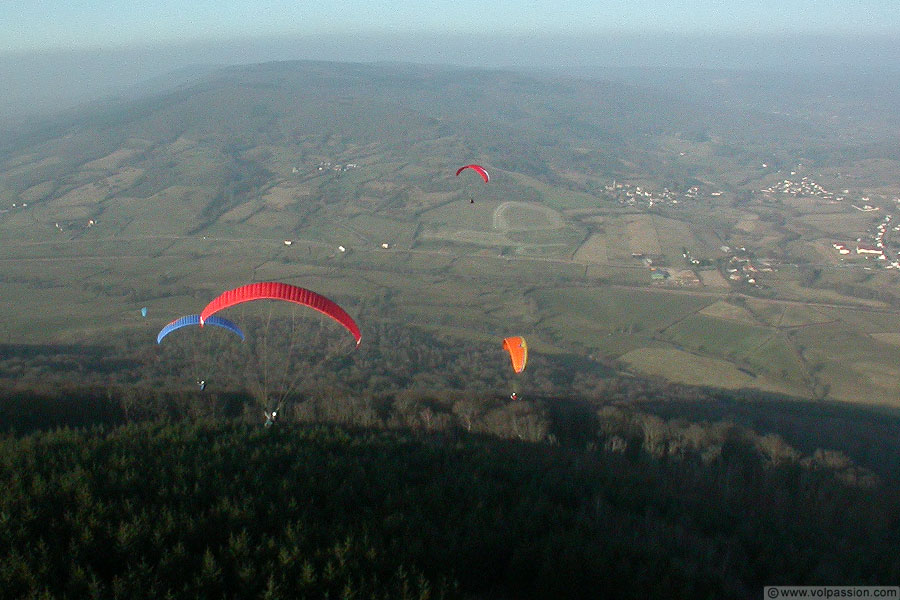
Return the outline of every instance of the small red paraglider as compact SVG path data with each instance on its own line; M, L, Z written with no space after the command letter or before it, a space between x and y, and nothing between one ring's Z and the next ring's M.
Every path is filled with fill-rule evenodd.
M456 172L456 176L459 176L461 172L467 169L471 169L478 173L487 184L490 180L490 176L486 170L482 166L475 164L470 164L459 168Z

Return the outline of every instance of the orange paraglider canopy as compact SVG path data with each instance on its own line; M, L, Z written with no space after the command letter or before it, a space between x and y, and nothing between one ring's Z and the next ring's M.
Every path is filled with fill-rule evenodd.
M503 349L509 352L513 368L516 373L521 373L525 368L527 360L527 345L524 338L519 336L505 338L503 342Z

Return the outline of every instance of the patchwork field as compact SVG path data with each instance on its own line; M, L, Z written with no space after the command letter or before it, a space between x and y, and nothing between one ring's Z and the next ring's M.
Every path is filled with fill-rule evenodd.
M494 229L505 232L512 231L546 230L564 228L566 224L562 216L556 211L536 203L514 202L508 201L500 204L494 211L492 225Z
M599 357L618 359L636 372L680 382L733 388L748 387L806 397L823 396L843 400L891 404L900 393L900 376L893 365L900 364L900 315L883 309L872 314L865 306L837 308L751 298L736 304L712 292L693 293L583 284L591 274L576 263L597 258L607 237L594 233L575 254L576 262L546 262L537 258L511 259L453 248L415 249L429 231L409 222L365 215L308 222L289 248L278 238L265 239L161 235L159 230L121 223L111 208L104 223L122 233L109 239L76 238L2 247L0 259L5 301L0 309L1 335L10 342L67 343L126 330L144 330L151 348L155 331L175 315L196 311L214 292L252 280L276 279L311 287L340 300L352 312L372 322L397 320L456 336L501 336L511 330L534 338L533 351L582 348ZM487 229L468 232L483 239L457 237L456 242L474 246L493 237L504 245L510 243L503 233ZM626 271L646 276L646 268L633 268ZM147 319L139 317L142 305L150 308ZM147 206L147 200L133 199L134 206ZM344 254L336 249L341 242L349 246ZM380 248L381 240L390 240L389 249ZM118 199L124 214L129 201ZM490 223L493 209L482 212Z
M656 228L653 218L649 215L638 215L640 216L630 217L625 219L625 228L628 241L628 250L633 254L644 254L657 255L662 253Z
M710 317L737 321L742 323L754 325L758 324L757 318L744 307L722 300L713 303L702 309L698 314Z
M581 262L605 264L608 262L605 235L601 233L592 233L588 239L579 247L572 259Z
M359 92L358 79L320 89L298 84L291 73L257 87L233 83L228 96L198 89L167 100L157 98L133 114L125 110L104 129L88 118L61 135L45 131L0 155L0 334L9 342L66 343L121 331L145 335L149 349L160 324L196 310L216 292L253 280L282 280L313 288L339 300L369 328L384 323L410 324L457 337L484 341L514 331L531 339L535 357L550 351L614 361L635 372L693 384L778 391L808 398L900 405L900 270L883 268L890 262L836 256L830 241L871 240L888 213L897 209L889 162L868 161L827 167L831 178L883 174L868 188L861 184L848 195L878 204L879 211L863 212L815 198L758 192L788 176L773 167L760 170L760 156L802 162L773 141L726 144L721 133L699 142L661 122L647 126L596 115L555 85L529 83L562 103L538 103L511 84L502 89L529 108L490 113L475 124L470 115L486 108L482 96L459 94L459 73L424 105L421 93L393 87L378 99ZM487 185L473 171L456 178L454 164L484 163L493 176ZM823 164L834 154L818 149Z
M752 388L779 393L796 394L796 389L765 377L753 376L739 369L727 361L706 356L698 355L672 348L640 348L623 355L621 360L642 374L660 377L691 385L709 386L730 389Z

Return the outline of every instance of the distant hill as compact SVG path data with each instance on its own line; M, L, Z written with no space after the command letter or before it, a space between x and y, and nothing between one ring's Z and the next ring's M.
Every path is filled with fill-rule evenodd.
M829 131L812 129L810 120L818 107L808 107L811 115L785 114L782 100L786 92L807 105L812 102L809 89L773 76L770 86L757 75L696 71L626 71L606 73L610 78L579 79L505 71L392 63L364 64L313 62L281 62L256 65L180 71L131 91L162 89L185 81L176 91L148 94L141 99L98 103L6 138L0 146L0 157L8 165L22 155L55 157L55 165L21 174L4 173L3 193L17 194L47 178L63 179L86 164L137 143L140 154L118 163L159 171L172 162L177 168L158 183L142 178L139 193L152 195L171 184L212 183L220 188L246 168L276 172L285 156L248 156L253 149L277 147L295 154L345 151L351 143L359 160L378 158L384 161L419 162L479 155L492 157L495 167L517 171L559 185L563 183L557 172L573 166L603 176L664 175L674 169L663 150L668 137L711 142L725 153L762 153L765 145L803 142L807 147ZM184 165L172 143L185 139L216 164ZM721 169L714 161L694 174L707 179Z
M741 144L716 132L716 127L732 131L738 121L746 132L765 129L765 120L755 119L753 123L711 115L707 106L677 100L658 91L620 82L527 75L508 71L397 64L350 64L315 62L282 62L219 69L205 76L177 74L177 80L193 80L174 91L148 95L138 100L103 102L6 138L0 147L3 175L0 196L14 199L39 186L40 194L26 194L36 203L62 197L86 183L126 169L133 170L113 186L116 196L148 198L174 186L204 186L203 199L194 201L196 220L188 226L182 219L175 230L197 232L284 179L296 166L304 173L320 162L365 164L387 174L406 165L422 173L405 173L392 184L407 191L410 185L431 189L456 163L473 158L486 161L493 167L520 173L552 185L586 191L586 184L561 175L569 171L584 172L594 180L633 176L689 181L670 160L664 147L670 137L712 141L731 155ZM717 164L694 168L687 176L706 180L721 169ZM54 211L54 219L67 219L69 211ZM353 204L353 195L344 194L341 203ZM258 207L247 206L243 212L254 213ZM99 218L102 211L86 211Z

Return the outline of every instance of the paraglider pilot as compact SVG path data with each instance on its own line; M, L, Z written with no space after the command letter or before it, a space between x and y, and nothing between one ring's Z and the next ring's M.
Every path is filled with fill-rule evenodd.
M200 380L197 382L199 387L200 391L204 391L206 386L206 381L204 380Z
M266 418L265 427L271 427L275 422L277 418L277 410L274 410L270 413L264 410L264 414Z

